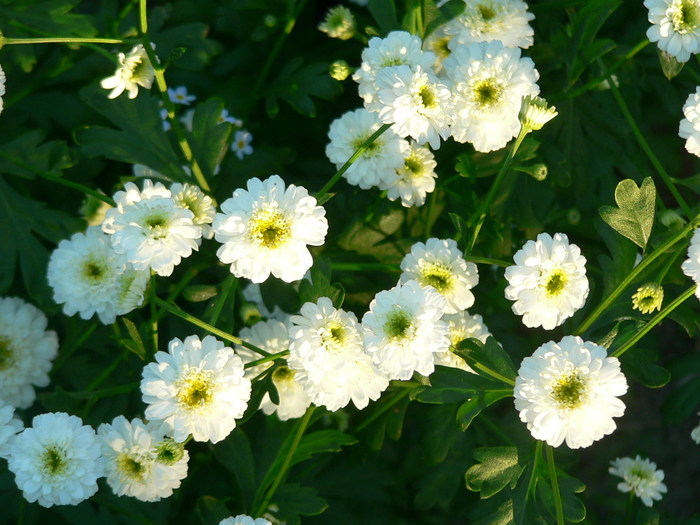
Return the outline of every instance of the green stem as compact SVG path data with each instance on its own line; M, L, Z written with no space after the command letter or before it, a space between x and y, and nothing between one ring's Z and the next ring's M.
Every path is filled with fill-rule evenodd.
M235 289L239 281L234 275L230 274L224 281L221 287L221 290L217 297L215 302L210 312L209 319L209 324L215 325L217 322L225 304L228 298Z
M529 131L526 127L522 126L520 131L501 167L487 195L486 199L482 201L481 205L475 215L470 222L477 221L474 228L466 250L467 254L471 252L477 240L480 231L488 211L499 189L501 184L505 177L520 145Z
M537 439L536 445L531 473L528 481L528 485L527 492L528 496L532 494L535 488L535 482L536 478L535 474L537 470L538 463L540 462L541 458L543 442L538 440Z
M637 277L645 268L677 242L685 238L688 233L693 229L700 218L700 214L689 222L683 230L660 246L645 257L640 262L627 276L587 317L574 331L572 335L580 335L588 329L595 321L612 303Z
M270 357L270 353L255 346L241 339L215 327L182 310L173 304L167 302L155 296L155 302L161 307L181 318L229 342L240 345L266 357Z
M150 305L151 327L151 331L153 347L153 354L158 353L158 315L156 305L157 294L156 296L157 277L155 272L151 269L150 290Z
M466 256L465 259L466 261L471 262L478 264L485 264L494 265L506 268L514 264L506 261L490 258L473 256Z
M319 192L315 196L320 206L332 197L327 195L329 191L338 181L342 176L350 167L375 140L391 127L391 124L383 124L380 128L371 135L355 152L348 160L333 176Z
M362 263L340 262L331 262L331 270L344 271L376 271L397 272L401 271L399 264L379 263Z
M647 323L632 337L624 343L621 347L610 354L613 357L619 357L632 347L635 344L655 326L667 316L676 308L695 293L697 286L693 285L670 303Z
M98 325L98 321L94 319L87 328L83 331L77 339L71 342L61 349L59 356L54 363L49 374L53 375L61 368L73 353L74 351L78 349L87 338L94 332Z
M311 405L303 417L298 426L292 442L286 455L283 463L278 473L273 482L268 489L264 498L253 514L254 517L262 516L269 505L276 491L285 477L289 468L293 457L297 449L305 431L308 426L315 409L314 405Z
M511 379L495 371L483 364L478 362L474 362L474 367L492 377L504 383L514 387L516 383Z
M557 476L553 451L553 447L545 444L549 475L552 489L555 506L557 525L564 525L564 517L562 500Z
M27 38L4 38L0 37L0 47L7 45L38 44L70 43L73 44L85 44L89 43L96 44L122 44L126 42L121 39L99 38L65 37L49 37Z
M244 368L248 369L264 363L271 362L281 358L285 358L289 355L289 351L286 350L281 352L273 354L270 354L264 357L254 361L249 362L244 365Z
M408 388L403 388L395 394L394 397L386 401L381 407L377 408L374 412L355 428L356 433L360 432L398 403L405 397L409 395L412 389Z

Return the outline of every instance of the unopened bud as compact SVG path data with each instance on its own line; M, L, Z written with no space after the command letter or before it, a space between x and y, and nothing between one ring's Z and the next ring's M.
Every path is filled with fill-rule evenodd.
M663 302L664 293L662 288L658 283L650 282L639 287L635 294L632 297L633 308L640 311L643 314L647 314L656 310L660 310Z
M527 96L523 99L519 116L522 126L530 131L539 130L548 122L558 114L554 106L549 106L546 100L540 97L535 97Z
M343 6L337 6L330 9L327 13L324 21L317 27L321 31L327 33L329 37L344 40L350 39L354 36L356 29L356 24L354 16L350 10Z
M343 60L336 60L330 65L329 70L329 75L334 79L341 82L345 80L351 73L351 69L347 62Z

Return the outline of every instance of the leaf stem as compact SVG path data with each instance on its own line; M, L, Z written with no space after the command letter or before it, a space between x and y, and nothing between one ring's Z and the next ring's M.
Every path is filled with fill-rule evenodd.
M273 354L270 354L262 358L246 363L244 366L246 369L254 367L258 365L277 360L281 358L286 358L289 354L289 350L284 351Z
M497 372L477 361L473 361L473 366L479 370L492 377L502 382L514 387L515 386L515 382L509 378Z
M544 445L546 450L546 454L549 474L552 490L555 506L557 525L564 525L565 521L564 520L563 506L556 470L553 451L553 447L549 445Z
M25 38L4 38L0 37L0 47L7 45L38 44L70 43L75 44L122 44L126 41L121 39L101 38L66 37L47 37Z
M506 261L490 258L474 256L466 256L465 259L466 261L471 262L478 264L485 264L494 265L506 268L514 264Z
M151 269L150 290L150 300L151 332L153 347L153 354L158 353L158 317L156 305L157 294L156 296L157 277L155 272Z
M336 262L331 262L331 270L344 271L376 271L397 272L401 271L399 264L381 263L368 263Z
M412 389L410 388L402 388L390 399L385 402L382 406L377 408L374 412L355 428L355 432L359 432L363 430L382 415L394 406L405 397L409 395Z

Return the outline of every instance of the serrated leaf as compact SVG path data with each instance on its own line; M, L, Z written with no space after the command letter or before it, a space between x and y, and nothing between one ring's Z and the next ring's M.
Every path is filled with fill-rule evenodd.
M321 257L316 259L310 271L311 280L303 279L299 285L299 298L302 303L311 302L315 303L321 297L327 297L331 300L335 308L341 308L345 293L343 287L338 283L331 284L331 265L329 259Z
M286 101L290 106L303 115L310 117L316 116L316 106L312 98L319 98L323 100L331 100L342 92L342 88L339 82L331 78L328 74L328 63L320 62L304 65L302 58L296 57L288 62L281 70L279 74L270 84L266 93L266 98L280 98Z
M7 143L3 144L0 153L0 172L10 174L29 179L35 179L37 172L49 173L54 176L62 176L61 171L74 165L76 161L69 151L66 143L62 141L51 141L42 143L46 134L40 130L32 130Z
M493 337L489 336L485 344L474 338L469 338L460 342L455 349L455 353L462 358L476 371L484 377L491 379L491 375L484 371L484 367L514 381L517 374L514 364L507 353L496 341Z
M508 486L514 488L524 469L519 463L517 447L488 447L474 450L473 457L480 462L469 468L465 475L466 485L469 490L480 493L481 499L487 499L495 495Z
M415 388L411 394L412 398L424 403L441 404L457 402L472 398L486 391L503 391L503 384L458 368L437 366L435 371L429 378L430 386L423 386Z
M188 134L194 155L203 171L206 178L211 179L214 175L216 169L221 163L229 147L229 143L232 131L232 125L228 122L222 122L221 117L224 107L223 101L219 99L210 99L196 107L192 122L192 132Z
M273 503L277 504L278 510L274 513L278 519L290 525L296 525L301 523L301 516L312 516L320 514L328 507L327 501L319 497L316 489L301 486L297 484L285 484L278 489L273 499Z
M513 396L512 390L501 390L499 391L490 391L480 392L464 403L459 407L456 417L457 422L460 426L462 431L466 431L476 416L483 410L501 399Z
M557 475L564 516L566 521L576 523L582 522L586 516L586 507L580 499L575 495L584 491L586 487L581 481L576 479L557 469ZM556 512L554 498L550 480L541 476L537 484L538 503L543 507L544 513L549 512L553 518Z
M669 371L654 362L658 359L658 354L651 350L643 347L635 346L623 354L620 358L626 373L634 378L642 384L650 388L660 388L666 385L671 379L671 375Z
M650 176L643 180L641 187L638 187L632 179L625 179L618 184L615 191L615 198L618 208L607 206L600 207L600 214L604 221L620 234L629 239L642 248L646 247L653 226L656 200L656 189Z
M206 23L194 22L166 29L153 35L153 39L156 43L159 54L164 57L179 54L178 49L183 48L185 52L174 58L177 67L193 71L201 71L210 63L212 59L222 48L221 44L214 40L207 38L210 28Z
M216 459L227 469L234 474L244 500L248 502L253 501L257 487L256 479L255 460L248 437L239 425L233 432L222 441L210 447Z
M60 36L75 36L88 37L97 35L97 31L92 22L89 15L70 12L81 2L77 0L49 0L45 1L22 2L10 7L4 6L0 8L0 17L9 19L13 22L22 24L36 30L41 34ZM30 36L37 36L33 32ZM4 24L5 27L10 24Z

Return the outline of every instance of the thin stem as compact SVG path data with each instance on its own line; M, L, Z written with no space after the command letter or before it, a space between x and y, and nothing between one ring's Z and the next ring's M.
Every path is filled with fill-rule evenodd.
M553 451L553 447L545 444L548 469L555 506L557 525L564 525L564 519L563 506L556 470Z
M618 349L611 353L611 356L618 357L625 353L655 326L667 316L676 308L695 293L697 286L693 285L671 302L647 323L632 337L628 340Z
M536 478L535 474L537 470L538 463L540 462L541 458L543 442L538 440L537 439L536 444L532 469L529 481L528 482L527 494L530 495L534 491L535 487L535 482Z
M217 323L218 319L229 296L235 289L238 283L238 279L233 275L229 275L224 281L222 285L221 290L217 297L215 302L210 312L209 319L209 323L213 325Z
M398 403L405 397L409 395L412 389L408 388L403 388L396 393L393 397L384 403L381 407L377 408L374 412L355 428L355 432L360 432Z
M494 265L506 268L514 264L506 261L490 258L473 256L466 256L465 259L466 261L471 262L478 264L485 264Z
M289 355L289 351L286 350L281 352L273 354L269 354L266 356L257 360L249 362L244 365L244 368L248 369L264 363L271 362L281 358L285 358Z
M293 457L297 449L305 431L308 426L315 409L314 405L311 405L303 417L297 429L290 447L286 455L283 463L275 479L268 489L263 500L254 513L253 517L262 516L269 505L276 491L285 477L289 468Z
M516 383L511 379L495 371L483 364L478 362L474 362L474 367L488 375L502 382L514 387Z
M151 329L153 348L153 354L158 353L158 315L156 305L156 301L157 297L156 293L157 279L155 272L151 271L150 288L150 301Z
M76 340L71 342L61 349L58 357L52 366L50 374L53 375L61 368L73 353L74 351L78 349L87 338L94 332L98 325L98 322L95 318L90 324L80 335Z
M401 271L399 264L381 263L363 263L341 262L331 262L331 270L344 271L376 271L397 272Z
M64 37L38 37L36 38L4 38L0 39L0 44L5 45L39 44L69 43L74 44L85 44L89 43L96 44L122 44L126 41L121 39L101 38Z
M342 176L350 167L375 140L391 127L391 124L383 124L380 128L371 135L355 152L348 160L333 176L319 192L315 196L320 206L332 197L330 196L326 197L331 188L335 185Z

